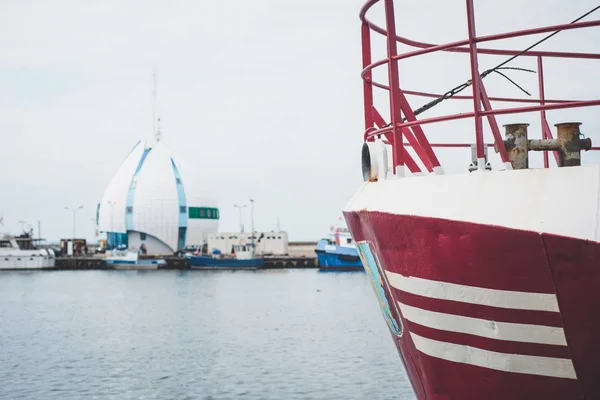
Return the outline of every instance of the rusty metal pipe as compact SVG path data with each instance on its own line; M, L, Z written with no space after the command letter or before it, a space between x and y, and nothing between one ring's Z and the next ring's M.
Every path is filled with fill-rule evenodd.
M588 151L592 149L592 143L591 138L586 138L584 139L580 139L580 149L583 150Z
M559 150L559 145L556 139L532 139L528 141L528 146L529 150L534 151L552 151Z
M528 142L528 147L530 151L556 151L560 149L559 142L555 139L530 139ZM580 150L588 151L592 149L592 142L590 138L586 138L582 139L579 139L579 146Z

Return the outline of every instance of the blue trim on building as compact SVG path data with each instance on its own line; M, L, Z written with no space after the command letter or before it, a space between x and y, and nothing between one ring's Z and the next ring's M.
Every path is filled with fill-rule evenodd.
M107 232L107 248L109 249L113 249L119 246L119 245L123 245L128 246L128 235L127 233L123 233Z
M134 151L141 142L141 140L138 140L138 141L132 148L128 154L127 157Z
M130 231L133 230L133 208L135 196L135 190L137 183L137 176L145 160L151 149L146 147L141 157L137 167L132 177L128 191L127 195L125 215L126 221L126 231Z
M178 250L185 248L188 215L187 204L185 192L182 180L179 172L172 157L171 159L172 166L176 183L177 192L178 198L179 214L179 221L178 246Z

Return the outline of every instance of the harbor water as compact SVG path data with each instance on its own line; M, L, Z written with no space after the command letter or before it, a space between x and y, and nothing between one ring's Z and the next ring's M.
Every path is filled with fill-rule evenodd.
M411 400L415 398L367 277L363 272L343 273L325 273L314 270L274 270L270 271L88 271L0 272L0 399L370 399Z

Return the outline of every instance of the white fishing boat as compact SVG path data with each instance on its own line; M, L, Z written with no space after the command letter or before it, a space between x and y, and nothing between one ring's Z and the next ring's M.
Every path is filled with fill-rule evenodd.
M0 235L0 270L15 270L34 269L55 268L55 255L53 250L39 247L39 243L42 239L35 239L28 233L16 236L5 233Z
M161 259L139 259L139 252L126 249L115 249L107 253L105 260L107 265L116 269L157 269L161 266L166 266L166 261Z

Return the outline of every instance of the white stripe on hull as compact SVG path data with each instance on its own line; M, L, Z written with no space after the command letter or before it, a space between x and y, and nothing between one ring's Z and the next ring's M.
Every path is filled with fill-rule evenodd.
M424 309L397 301L403 318L415 324L438 331L437 339L428 338L413 332L411 324L407 326L410 335L418 351L435 358L496 370L561 378L577 379L572 361L568 358L547 357L528 354L513 354L488 350L470 345L471 339L465 337L468 344L458 344L444 338L444 333L452 332L502 341L506 343L520 343L524 346L531 344L530 350L535 354L540 344L567 347L567 341L563 328L535 324L502 322ZM486 307L559 313L556 296L552 294L535 293L490 289L406 276L385 271L386 276L391 286L398 290L414 294L426 298L480 305ZM455 312L460 312L461 308L455 308ZM435 309L436 303L429 305Z
M499 340L519 342L566 346L566 339L562 328L528 324L502 322L498 322L476 318L444 313L436 312L410 306L398 302L404 318L417 324L431 328L446 331L462 333Z
M386 275L390 284L396 289L417 295L436 299L449 300L466 303L512 309L559 312L558 304L555 294L550 294L523 292L492 289L470 286L406 276L386 271Z
M529 355L500 353L473 347L451 343L443 342L427 338L411 333L411 337L417 349L423 353L436 358L454 362L468 364L501 371L571 379L577 379L573 364L571 360L567 359L533 356Z

